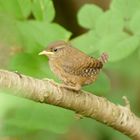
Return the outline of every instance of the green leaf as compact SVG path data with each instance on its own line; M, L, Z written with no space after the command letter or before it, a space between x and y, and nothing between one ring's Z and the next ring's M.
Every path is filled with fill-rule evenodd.
M19 34L17 27L15 26L16 22L15 18L12 17L6 14L4 14L0 13L0 40L1 44L5 45L6 46L12 46L14 44L16 47L16 44L20 41Z
M12 57L11 58L9 63L8 68L13 71L18 71L19 73L28 75L33 76L40 78L41 78L45 79L46 77L54 80L58 82L60 82L56 75L54 75L54 74L51 70L49 66L47 57L43 56L39 56L38 53L33 54L25 53L19 53L21 54L17 54Z
M104 93L108 93L110 90L110 81L106 74L102 72L101 72L97 78L97 80L91 85L87 85L89 86L84 87L84 89L90 92L97 93L97 94L101 94L102 95Z
M28 50L31 50L36 51L36 46L34 49L34 46L30 45L34 42L35 42L40 45L45 47L51 42L58 40L68 40L71 35L72 34L59 25L54 23L55 24L45 23L47 22L33 21L27 21L25 22L18 22L17 25L19 29L19 31L21 34L22 39L24 43Z
M109 61L111 62L118 61L124 58L129 56L129 55L135 51L139 44L139 38L136 36L127 37L127 36L122 34L121 36L117 35L116 37L116 35L111 37L108 36L108 38L103 38L105 39L101 41L99 49L100 53L104 52L108 53L109 57ZM106 45L103 45L104 44Z
M79 11L77 17L78 15L78 22L81 26L89 29L93 29L95 27L95 23L96 23L98 17L102 15L103 12L101 8L97 7L96 5L90 4L85 4Z
M35 129L29 129L21 127L19 127L14 125L8 124L4 124L3 122L2 127L2 128L0 132L0 136L21 136L26 134L26 135L30 133L32 133L36 131Z
M71 41L74 47L75 47L88 54L90 54L94 52L98 49L96 43L97 45L97 43L99 40L95 34L95 32L91 30L90 32L89 30L89 32L75 38Z
M22 16L26 18L30 15L31 11L31 1L29 0L17 0L17 2L19 6Z
M31 11L31 1L29 0L14 0L6 1L8 0L4 1L6 0L0 0L0 12L6 13L15 17L18 19L24 19L28 17Z
M125 20L129 20L138 9L139 11L140 5L140 1L138 0L113 0L111 4L111 8L112 10L116 10L122 14Z
M37 20L44 20L48 22L50 22L54 19L55 13L55 12L52 0L33 0L32 6L32 10L33 14Z
M60 108L55 106L44 104L36 103L32 101L24 99L14 96L6 94L3 94L1 91L0 96L0 103L1 101L0 107L1 117L3 114L3 126L7 128L6 130L8 130L8 128L13 127L13 130L12 135L17 135L18 133L21 134L23 128L23 132L26 132L27 130L31 131L36 130L47 130L58 133L62 133L66 132L69 127L74 120L74 113L65 109ZM17 131L17 128L20 128L20 131ZM14 129L14 125L15 127L15 132Z
M129 37L126 33L122 32L112 35L105 36L101 39L100 40L97 45L98 49L99 49L100 53L104 53L103 52L112 48L114 48L114 46L128 37Z
M130 20L129 26L130 30L135 34L140 35L140 22L139 24L140 18L140 11L136 12L134 16L133 15L131 22Z
M118 13L113 11L108 11L106 12L99 17L96 23L96 28L95 30L97 34L98 35L102 37L107 35L119 33L121 30L122 32L123 26L124 24L123 19L121 15L121 14Z
M14 71L19 71L17 72L22 73L33 76L44 76L44 72L43 74L42 71L41 72L39 65L40 67L40 63L39 58L42 58L38 56L38 54L35 55L26 53L19 53L21 54L17 54L12 57L11 58L9 65L9 69L13 70Z

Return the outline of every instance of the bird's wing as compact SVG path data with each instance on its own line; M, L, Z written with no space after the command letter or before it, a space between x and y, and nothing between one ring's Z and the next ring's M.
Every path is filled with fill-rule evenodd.
M98 72L103 66L102 62L99 60L88 56L84 54L85 53L78 52L78 54L75 54L76 55L72 57L67 59L66 61L67 62L62 65L64 71L70 74L80 76L87 77L92 75L96 75ZM79 54L80 53L80 56Z

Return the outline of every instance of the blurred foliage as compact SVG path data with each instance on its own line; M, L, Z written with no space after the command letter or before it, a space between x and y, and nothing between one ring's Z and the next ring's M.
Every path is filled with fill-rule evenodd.
M0 103L1 112L0 117L4 119L2 123L3 123L3 128L0 132L1 135L13 135L18 134L17 131L19 128L19 132L22 134L23 132L21 131L22 129L27 133L38 130L42 129L46 130L45 129L59 133L65 132L67 127L71 124L70 123L73 119L73 113L67 110L61 108L43 104L37 103L17 97L9 95L6 94L6 95L1 92L0 96L0 100L1 104ZM58 118L62 118L60 119L55 119L56 117L56 113ZM10 126L16 126L14 127L18 129L12 129L14 128ZM8 101L9 98L9 103ZM55 111L55 115L54 113Z
M128 97L132 104L132 109L136 114L140 115L139 105L140 99L139 91L140 75L139 71L140 67L139 60L140 62L140 23L139 25L140 17L140 0L112 0L109 10L105 11L93 4L87 4L82 7L77 14L77 18L79 25L87 29L88 31L81 35L71 39L71 42L74 46L88 54L95 57L99 57L103 52L107 52L109 55L109 62L106 64L104 69L99 76L95 84L84 87L85 90L92 92L98 95L106 97L115 103L119 103L123 104L122 96L124 95ZM53 21L55 17L55 10L52 0L0 0L0 49L1 47L0 61L3 61L4 57L8 59L7 69L40 78L45 78L45 77L58 80L49 69L47 58L38 56L38 53L51 42L58 40L62 40L69 41L72 33ZM6 91L1 91L0 94L0 130L0 136L14 136L19 137L22 139L61 139L59 138L65 139L59 134L65 132L72 127L79 129L92 138L94 134L94 139L111 140L115 140L119 139L128 140L128 138L106 126L95 122L94 120L86 119L75 122L74 118L74 114L70 111L57 107L48 105L41 104L7 94ZM4 51L4 47L9 48ZM12 95L12 91L7 91L10 92Z

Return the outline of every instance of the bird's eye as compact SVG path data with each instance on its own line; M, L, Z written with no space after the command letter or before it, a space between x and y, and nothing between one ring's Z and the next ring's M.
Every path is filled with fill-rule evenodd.
M52 50L55 52L58 50L56 49Z

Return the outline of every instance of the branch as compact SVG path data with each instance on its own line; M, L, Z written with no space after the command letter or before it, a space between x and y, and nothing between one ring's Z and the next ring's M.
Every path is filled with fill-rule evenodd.
M35 101L58 106L61 107L72 110L81 115L85 117L87 117L95 119L121 132L128 136L134 140L140 140L140 118L138 118L135 114L131 112L129 102L126 97L123 97L126 104L126 106L116 105L112 103L106 99L102 97L99 97L87 92L83 91L75 91L69 90L65 88L60 87L58 84L48 79L49 80L41 80L30 77L29 76L21 75L16 74L16 73L3 70L0 70L0 88L6 88L13 89L15 95L30 99Z

